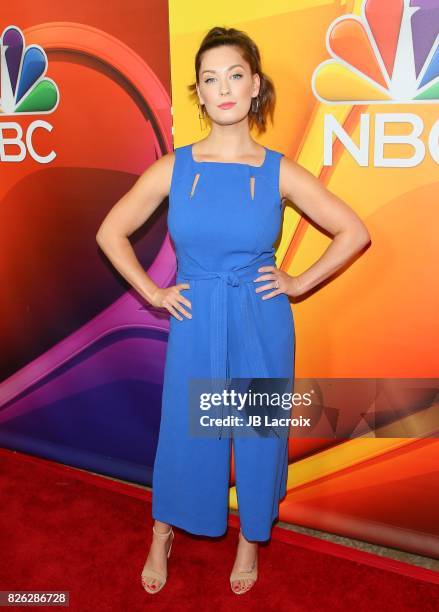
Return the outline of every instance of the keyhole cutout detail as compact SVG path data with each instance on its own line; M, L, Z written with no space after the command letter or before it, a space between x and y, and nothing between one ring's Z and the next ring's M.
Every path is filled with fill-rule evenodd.
M200 173L197 173L194 178L194 179L190 196L190 198L192 198L194 194L195 190L196 187L200 176Z
M250 178L250 189L251 199L254 200L254 196L255 182L255 178L256 177L252 176Z

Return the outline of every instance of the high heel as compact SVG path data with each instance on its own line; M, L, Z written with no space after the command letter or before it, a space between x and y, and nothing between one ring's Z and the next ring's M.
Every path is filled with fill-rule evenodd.
M167 578L167 573L165 574L151 568L146 568L146 562L141 575L142 581L142 585L147 592L153 594L157 593L162 589L166 582ZM153 532L159 537L163 539L168 538L171 534L171 541L167 555L168 560L169 559L172 547L174 537L174 533L172 527L170 529L167 533L162 533L157 531L153 524ZM149 587L147 584L147 579L151 579L151 578L160 580L160 583L154 587Z
M231 573L230 578L230 583L232 591L236 594L242 594L246 592L251 589L254 585L257 579L258 575L258 557L256 557L253 566L251 570L245 571L236 571ZM233 582L236 581L242 580L245 579L249 579L253 580L249 587L245 587L239 590L235 590L233 587ZM240 529L240 533L242 536L242 532Z

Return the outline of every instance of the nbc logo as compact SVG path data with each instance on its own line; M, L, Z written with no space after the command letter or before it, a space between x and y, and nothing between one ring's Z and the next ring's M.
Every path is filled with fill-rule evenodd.
M338 17L329 27L326 38L326 46L332 58L321 63L314 71L311 81L312 90L317 99L326 104L414 104L439 102L439 0L365 0L362 5L361 16L349 15ZM418 165L425 156L425 146L419 138L424 128L422 119L414 113L376 113L375 118L375 166L405 167ZM325 115L325 165L332 165L332 133L341 139L360 165L368 165L370 126L370 116L365 113L361 115L360 134L362 141L358 149L332 115ZM414 148L413 158L394 159L384 158L383 147L385 143L406 143ZM388 123L412 123L413 133L390 137L385 135L384 124ZM433 127L428 139L429 150L434 160L439 164L439 150L438 143L439 127L437 122Z
M2 117L53 113L59 102L59 92L56 83L51 79L44 76L48 65L47 57L43 49L37 45L30 45L26 48L22 31L16 26L8 26L3 32L0 41L0 161L22 161L26 155L26 147L32 158L41 163L49 163L56 155L53 151L48 155L43 157L37 154L32 145L32 135L36 128L43 128L51 131L52 127L48 122L40 120L33 121L26 130L25 144L22 139L23 130L20 124L12 121L1 121ZM15 145L19 147L21 153L13 155L5 153L5 145ZM7 129L16 131L16 136L9 138L3 137L3 131Z

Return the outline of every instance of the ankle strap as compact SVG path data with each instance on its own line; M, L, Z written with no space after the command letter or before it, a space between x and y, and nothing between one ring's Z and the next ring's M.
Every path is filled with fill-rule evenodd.
M167 537L171 534L172 530L172 527L170 527L170 529L167 533L163 533L159 532L155 529L155 525L153 525L153 532L160 537Z

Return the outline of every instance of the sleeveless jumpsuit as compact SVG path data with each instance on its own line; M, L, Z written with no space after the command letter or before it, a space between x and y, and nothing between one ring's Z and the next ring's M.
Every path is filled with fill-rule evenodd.
M220 536L227 530L231 445L233 441L237 498L242 532L248 540L263 541L270 538L273 521L278 517L278 503L285 496L288 464L288 437L256 437L223 436L219 425L215 437L190 437L188 433L188 383L190 379L235 377L286 378L293 380L295 339L293 316L288 298L284 293L262 300L272 289L255 293L255 289L270 281L254 283L253 279L265 273L257 271L261 266L276 265L273 245L281 229L282 204L279 189L280 152L264 147L266 155L262 165L254 166L237 162L195 162L191 144L174 149L175 159L169 195L168 230L174 245L177 261L176 283L188 283L191 287L180 291L191 302L192 308L182 305L193 317L180 320L171 315L165 366L160 429L153 471L152 517L199 535Z

